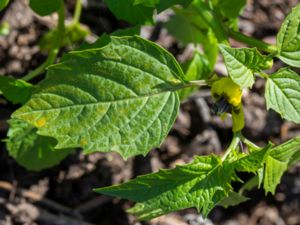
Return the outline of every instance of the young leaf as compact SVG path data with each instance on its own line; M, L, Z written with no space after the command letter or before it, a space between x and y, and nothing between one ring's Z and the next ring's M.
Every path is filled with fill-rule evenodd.
M221 11L226 17L231 18L237 18L241 13L243 9L246 4L247 1L245 0L219 0L218 4L217 5Z
M68 149L62 149L54 150L54 146L56 145L56 140L52 138L38 135L36 134L37 129L34 127L23 121L14 119L9 121L10 127L8 134L8 138L6 141L6 145L10 155L20 164L26 168L26 169L36 171L48 168L58 164L62 160L69 154L74 150Z
M292 121L296 123L300 123L300 78L298 74L291 70L286 68L283 68L278 71L270 76L267 81L265 93L266 104L268 109L272 108L277 112L284 118L288 120Z
M300 24L300 4L299 4L294 8L293 8L289 15L286 17L283 23L277 36L277 45L279 57L282 61L291 66L298 67L300 67L300 29L299 30Z
M230 183L233 171L230 166L222 165L220 158L213 156L206 156L204 157L196 157L192 163L186 165L178 166L174 169L168 170L161 170L156 173L140 176L135 179L123 184L114 186L95 189L98 193L124 198L138 202L134 207L128 210L137 215L140 220L147 220L174 211L195 206L206 217L212 208L222 199L227 196L231 188Z
M234 82L242 88L251 87L254 83L254 72L262 69L266 69L271 63L272 65L272 60L262 55L258 52L256 48L231 48L225 45L219 44L220 50L224 58L225 63L228 73Z
M0 0L0 11L5 8L8 4L9 2L9 0Z
M259 169L263 168L264 164L264 160L268 153L268 152L272 146L272 145L269 144L264 148L260 150L254 151L253 151L249 154L242 157L234 162L235 168L237 171L242 172L246 172L257 173Z
M135 0L104 0L105 3L112 12L118 19L122 19L125 20L134 25L152 24L153 22L153 18L154 8L150 7L146 7L142 5L138 5L134 4Z
M283 174L287 169L290 162L290 161L294 160L293 156L297 153L299 154L300 150L300 137L299 137L288 141L282 144L271 149L266 159L266 162L264 178L264 182L263 186L266 192L266 193L270 192L274 195L276 187L280 182L281 178Z
M60 47L64 47L83 40L90 32L88 28L81 24L77 23L66 26L65 33L60 43ZM39 46L42 51L48 51L53 48L53 40L57 35L57 29L53 29L47 33L41 38L39 42Z
M24 120L37 127L39 135L50 136L58 140L57 148L83 147L85 152L104 151L102 152L114 151L119 152L123 157L127 157L139 154L145 154L152 148L160 145L168 133L176 117L179 107L179 99L176 91L184 85L182 70L173 56L157 45L139 37L112 37L105 47L72 52L64 56L62 62L48 68L47 78L41 82L37 91L25 105L14 113L12 117Z
M240 194L233 191L230 191L228 196L222 199L218 204L219 205L220 205L226 208L230 206L234 206L239 204L241 203L249 200L250 199Z
M26 103L29 99L34 89L34 88L31 84L19 79L18 80L8 76L0 76L0 90L6 99L10 101L14 104L20 103L22 104Z
M33 11L41 16L45 16L50 14L58 10L61 4L62 4L62 0L30 0L29 4L30 6Z
M182 66L185 73L185 79L189 81L198 80L204 80L208 77L210 70L209 63L203 54L199 53L200 52L195 52L194 56L191 60L187 62ZM179 90L178 93L181 100L187 97L188 96L198 88L184 88L186 89Z

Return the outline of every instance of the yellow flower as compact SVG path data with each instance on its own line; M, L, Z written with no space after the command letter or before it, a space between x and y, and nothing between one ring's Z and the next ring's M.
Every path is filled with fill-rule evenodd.
M213 97L216 101L214 108L213 106L213 111L217 114L221 115L229 111L230 111L232 115L233 127L232 129L234 133L235 132L240 130L243 129L244 125L244 115L242 107L242 91L239 86L232 81L229 77L224 77L226 78L221 78L216 81L212 84L211 93Z

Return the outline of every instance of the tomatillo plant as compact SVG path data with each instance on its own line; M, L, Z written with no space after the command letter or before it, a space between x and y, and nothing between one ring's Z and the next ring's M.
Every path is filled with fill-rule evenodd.
M300 4L293 8L284 21L277 35L277 42L274 46L240 33L237 26L237 19L244 7L246 1L217 0L212 1L196 0L151 1L137 0L104 0L108 8L120 19L127 20L134 27L102 35L94 44L85 43L65 54L54 65L61 47L83 39L90 32L79 23L81 4L77 1L74 19L71 25L65 27L64 4L63 0L30 0L30 7L41 16L58 13L57 27L42 38L41 48L49 53L46 61L39 67L18 80L8 76L0 76L0 89L3 96L14 103L23 105L13 113L6 142L8 151L21 165L31 170L38 170L50 167L56 164L76 148L81 148L85 154L96 152L116 152L125 158L141 154L146 155L153 147L159 147L169 132L176 118L181 101L202 85L211 86L212 96L216 102L212 110L218 115L231 114L233 123L233 140L223 155L195 156L193 161L185 165L179 165L175 168L141 176L122 184L94 189L99 193L128 199L138 203L128 211L135 214L140 220L147 220L174 211L195 206L205 217L217 205L227 206L235 205L248 199L243 193L244 187L239 191L233 189L231 182L244 182L238 176L238 172L252 173L257 185L263 187L266 193L274 193L284 172L300 158L300 136L276 146L270 143L265 146L258 146L243 136L244 118L242 103L242 90L254 86L256 75L266 80L265 96L267 109L272 109L279 113L283 118L296 123L300 123L300 76L289 67L282 68L273 74L268 74L264 71L271 68L275 57L292 67L300 67ZM184 45L192 43L196 46L192 59L181 66L168 51L158 45L137 35L141 25L154 23L153 14L162 12L170 7L174 13L163 26ZM219 77L214 74L214 67L218 53L222 53L229 77ZM230 48L229 37L249 46L251 48ZM36 85L27 82L44 73L47 67L46 78ZM0 8L7 6L8 0L0 3ZM247 146L247 152L241 151L241 145ZM199 45L204 50L199 51Z

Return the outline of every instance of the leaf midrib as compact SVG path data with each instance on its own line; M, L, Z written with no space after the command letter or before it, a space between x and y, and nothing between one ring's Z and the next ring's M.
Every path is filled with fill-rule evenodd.
M178 87L175 87L168 90L165 90L161 92L146 95L138 96L133 96L129 98L119 99L117 100L96 102L90 103L83 103L74 105L58 107L56 108L47 109L35 110L30 111L32 112L20 113L15 114L18 115L24 115L31 114L35 112L56 111L54 110L56 110L68 108L74 108L87 106L91 106L101 104L116 103L124 101L129 101L137 99L150 98L148 97L166 94L170 92L177 94L176 91L181 89L184 88L184 85L178 85ZM40 93L38 95L50 95L53 93ZM33 96L32 98L32 102L37 97ZM14 117L15 117L14 113L13 116Z

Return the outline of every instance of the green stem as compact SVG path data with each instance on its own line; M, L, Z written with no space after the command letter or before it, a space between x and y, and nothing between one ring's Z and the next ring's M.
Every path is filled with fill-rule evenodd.
M247 144L248 148L255 150L261 150L262 148L258 146L246 138L244 137L242 137L242 141L246 146Z
M79 23L80 18L82 10L82 4L81 0L76 0L75 10L73 18L73 24L75 24Z
M229 29L228 32L229 36L238 41L249 45L255 47L256 47L261 50L266 51L266 52L274 54L277 50L276 46L268 44L262 41L245 35L239 32L234 31Z
M221 159L222 161L226 161L225 160L231 152L232 151L236 149L241 139L241 134L240 132L236 132L235 134L234 132L233 138L229 146L226 150L224 154Z
M58 11L58 16L59 16L57 28L57 32L55 37L53 41L53 48L51 49L45 62L38 67L34 70L29 73L22 78L24 81L28 81L43 73L48 66L54 63L55 60L59 51L62 38L63 38L65 27L64 23L65 19L64 6L64 4L63 1Z
M197 4L194 5L196 10L197 10L198 14L202 19L213 31L217 38L219 42L224 44L229 45L228 38L226 33L221 23L216 19L215 20L215 16L212 11L205 3L201 1L197 1Z
M188 84L192 86L207 86L207 82L204 80L197 80L193 81L189 81L189 83Z
M264 73L265 72L258 71L257 74L261 77L265 79L268 79L269 78L268 74Z

